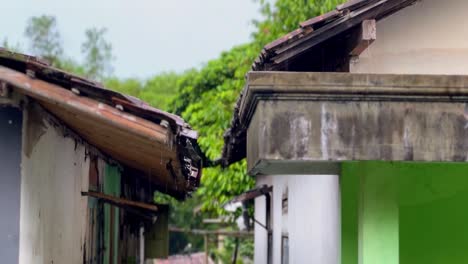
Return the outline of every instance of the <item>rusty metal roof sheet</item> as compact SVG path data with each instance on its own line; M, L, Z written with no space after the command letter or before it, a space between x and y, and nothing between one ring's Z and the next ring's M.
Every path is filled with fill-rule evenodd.
M301 69L293 67L294 63L298 61L306 54L323 53L320 49L326 46L338 47L345 44L335 37L347 34L365 20L373 19L378 20L382 19L416 2L418 0L351 0L343 4L339 5L333 10L320 16L312 18L301 23L297 29L266 45L254 62L252 66L252 71L284 71L293 70L297 71ZM247 125L242 122L242 117L239 116L239 109L245 93L245 89L241 94L236 105L230 127L225 134L225 143L222 156L220 162L225 166L242 159L246 156L246 133ZM340 56L336 54L324 55L325 56L312 58L318 60L316 63L319 64L329 56ZM307 60L308 65L315 62ZM321 70L333 71L329 68Z
M197 133L178 116L156 109L137 99L105 88L100 84L60 70L50 66L45 62L35 57L0 49L0 85L8 87L31 98L89 143L123 165L142 172L162 191L181 198L198 186L201 175L202 155L197 143Z

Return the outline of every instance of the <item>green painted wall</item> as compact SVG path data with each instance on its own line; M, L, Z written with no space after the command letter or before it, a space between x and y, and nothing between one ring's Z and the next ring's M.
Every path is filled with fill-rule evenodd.
M342 199L342 263L346 264L365 263L423 263L427 264L450 263L468 263L468 211L468 178L468 164L458 163L428 163L382 162L373 161L343 163L341 177Z
M104 245L105 249L104 258L104 264L118 264L119 240L119 212L120 214L119 208L110 205L106 203L104 206ZM120 197L121 193L121 177L120 172L117 167L106 165L105 169L104 192L105 194L110 195L117 197Z

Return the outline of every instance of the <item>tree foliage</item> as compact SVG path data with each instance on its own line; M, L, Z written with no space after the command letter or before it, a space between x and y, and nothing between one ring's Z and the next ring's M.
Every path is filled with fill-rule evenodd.
M219 58L208 62L202 69L189 71L181 77L178 87L178 93L171 110L183 116L200 134L199 142L202 149L210 159L214 159L220 157L223 144L223 133L229 126L235 103L245 83L245 75L264 45L297 28L300 22L321 14L333 8L344 0L317 0L313 1L301 0L277 0L273 7L267 1L260 1L261 9L264 19L260 21L254 21L257 30L252 34L252 41L247 44L241 45L221 54ZM253 179L246 175L245 161L240 161L223 170L219 167L204 169L202 184L197 193L202 199L205 209L220 213L224 213L220 206L236 195L241 193L252 187L254 183Z
M104 37L108 29L103 28L99 29L95 28L85 30L86 41L81 45L81 50L85 57L84 66L87 77L94 79L101 79L108 76L112 73L112 68L111 63L113 59L112 50L112 46Z
M25 32L26 37L30 39L30 48L33 54L41 57L47 60L54 65L56 66L63 53L61 38L59 31L57 27L57 22L54 16L43 15L38 17L33 17L29 19Z
M20 44L19 43L13 44L9 42L7 38L4 38L1 45L3 46L0 46L8 50L16 52L21 52L22 48Z
M147 80L142 80L133 78L121 79L114 77L105 79L104 82L105 86L122 93L131 95L141 99L146 102L155 107L167 111L169 107L169 103L175 98L177 83L181 76L172 72L168 72L166 73L162 73Z
M66 56L63 51L61 35L58 29L58 22L54 16L46 15L41 16L33 17L29 19L25 31L25 35L29 41L29 51L34 55L42 58L48 61L51 65L64 70L96 80L104 80L104 78L109 76L112 71L111 63L113 59L112 50L112 46L105 38L106 28L99 29L93 28L85 30L85 40L82 44L81 49L85 61L81 64L76 61ZM2 45L6 48L18 51L20 46L11 46L5 38Z

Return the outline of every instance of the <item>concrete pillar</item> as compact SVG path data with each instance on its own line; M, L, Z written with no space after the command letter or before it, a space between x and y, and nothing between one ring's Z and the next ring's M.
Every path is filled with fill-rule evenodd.
M387 264L395 264L399 263L399 214L397 194L397 182L394 175L383 172L377 175L378 171L373 171L374 174L370 173L365 173L361 177L361 185L359 211L359 229L358 233L359 237L359 250L358 254L359 260L359 264L370 264L374 263Z

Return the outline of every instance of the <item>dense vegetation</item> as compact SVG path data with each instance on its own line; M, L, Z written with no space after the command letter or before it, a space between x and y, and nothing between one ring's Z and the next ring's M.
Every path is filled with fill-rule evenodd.
M200 69L190 69L182 73L161 73L146 80L132 79L120 79L112 75L112 45L105 40L106 29L91 28L85 32L86 40L82 45L83 62L79 63L65 56L61 44L60 34L57 30L55 17L50 16L31 17L25 33L30 40L29 51L50 61L53 65L103 82L109 88L141 98L155 107L180 115L200 133L199 143L202 149L210 159L220 158L223 142L223 133L229 126L235 102L245 82L244 78L255 58L265 44L298 27L299 22L315 16L333 8L344 0L277 0L273 6L263 0L259 0L259 7L263 15L263 20L253 22L257 28L252 34L251 42L233 48L223 53L216 59L209 61ZM182 204L160 195L155 196L159 202L169 202L172 206L171 221L173 225L189 228L200 228L202 224L200 215L193 217L194 208L202 205L205 217L216 217L226 213L219 207L232 197L253 187L254 180L246 174L245 160L224 169L217 167L204 169L202 184L191 200ZM203 242L200 238L189 239L189 236L177 235L171 238L172 253L183 252L190 239L193 250L202 250ZM248 256L252 254L252 243L243 243L240 252ZM227 240L226 248L232 248L232 241ZM3 46L18 50L4 41Z
M208 62L202 69L189 71L181 75L177 87L177 95L170 107L171 111L181 115L200 133L199 143L209 158L214 159L220 156L223 143L223 133L229 126L235 102L245 82L244 78L254 60L264 45L297 28L299 23L333 8L343 0L317 0L313 1L301 0L277 0L273 7L264 1L260 2L261 11L264 16L264 21L254 21L257 30L252 34L252 42L235 47L228 51L221 54L219 58ZM198 192L205 209L222 213L219 206L229 200L232 196L248 190L253 184L253 179L245 174L245 161L241 161L224 170L218 167L205 169L202 181L203 185Z

